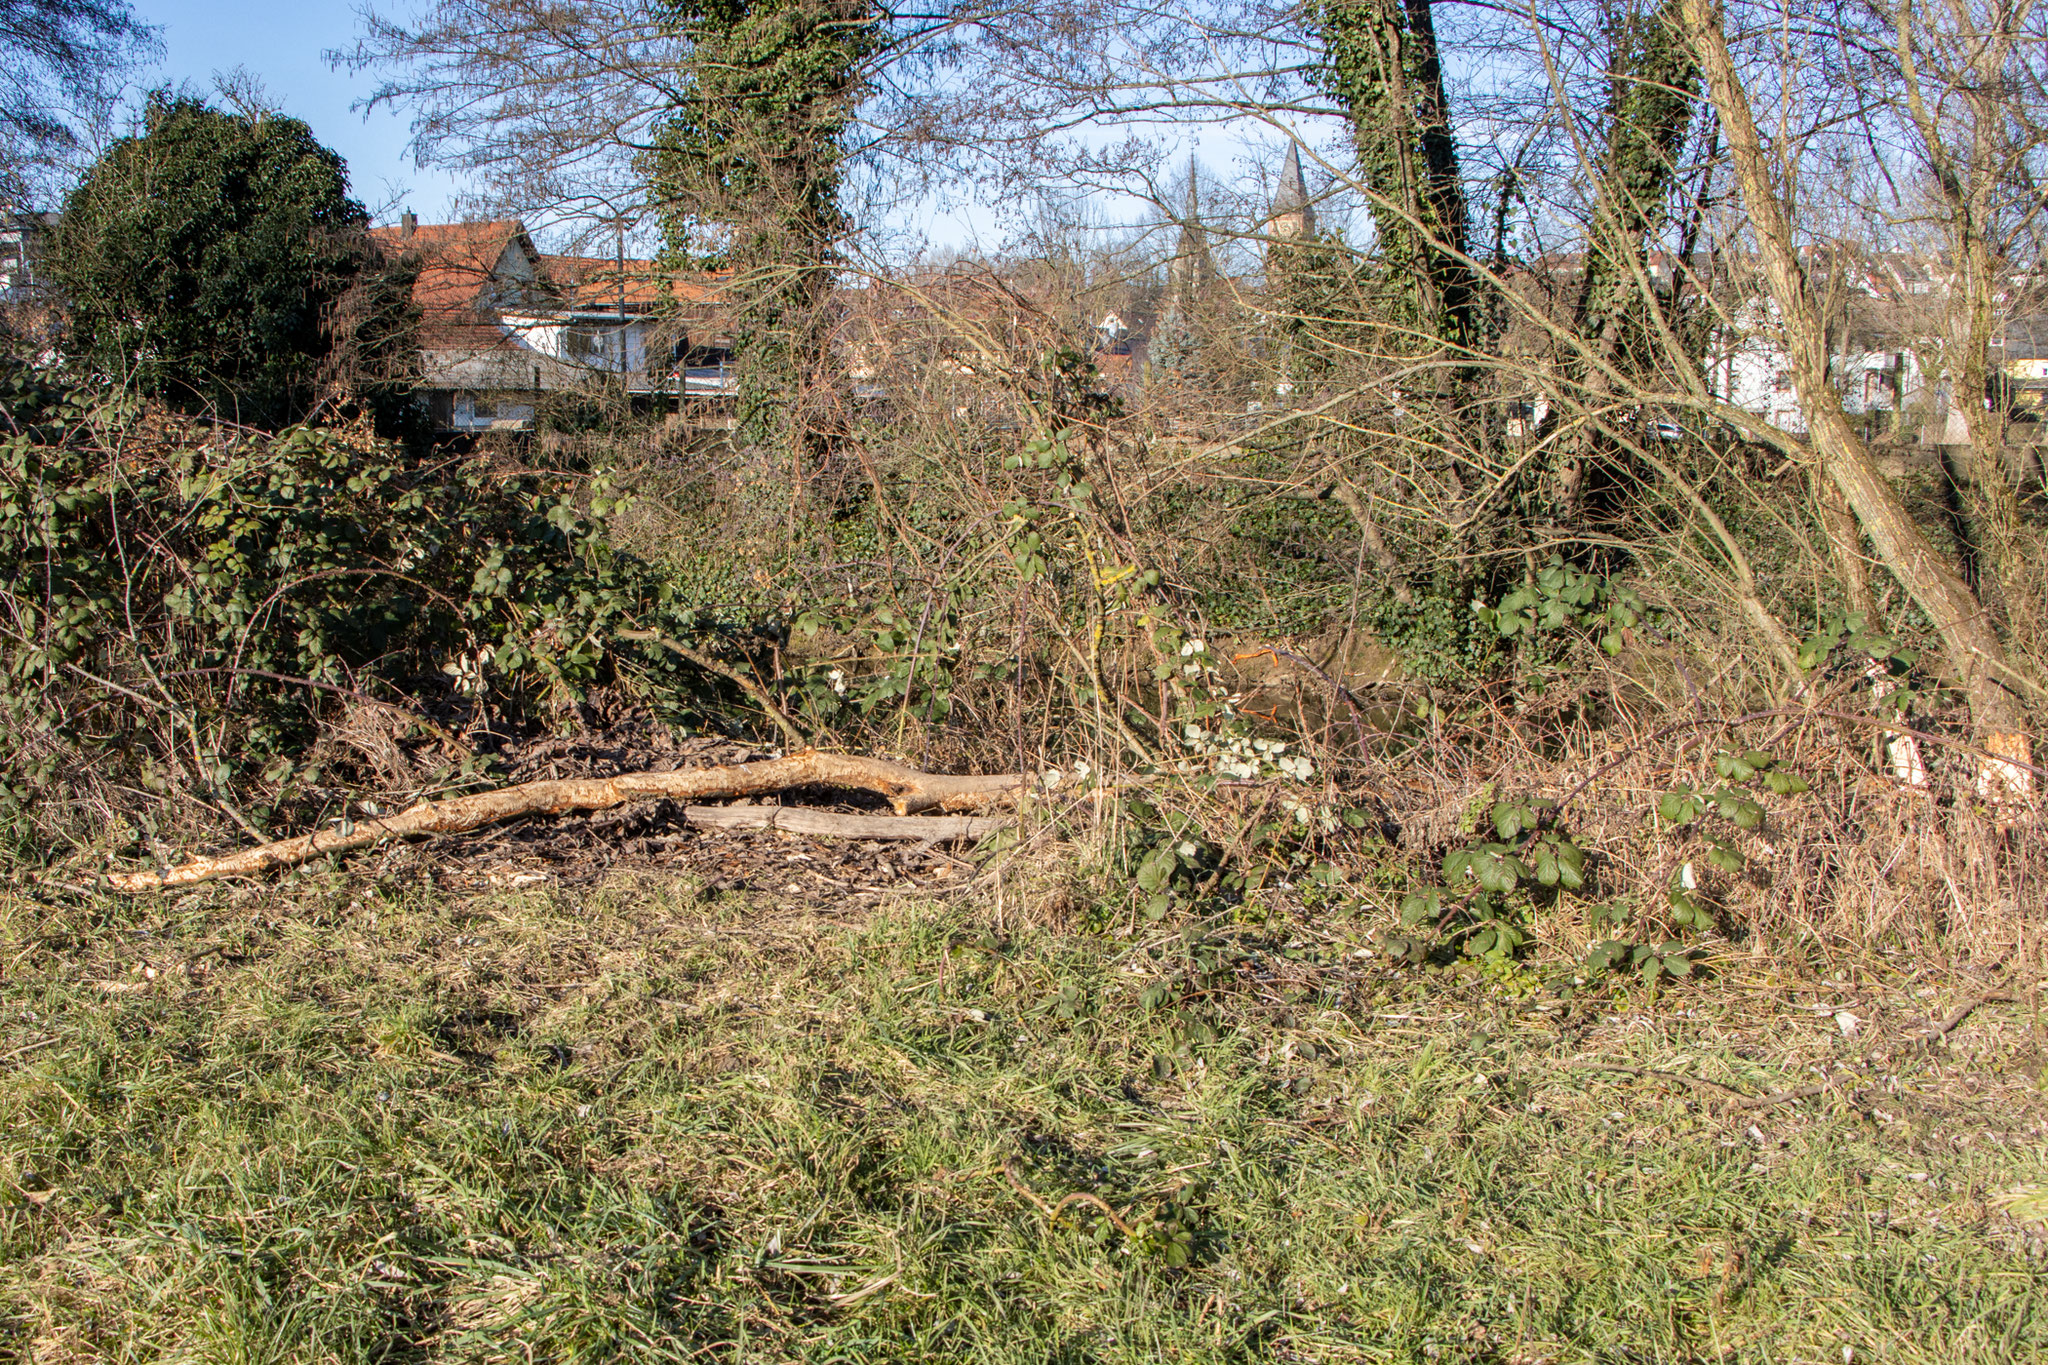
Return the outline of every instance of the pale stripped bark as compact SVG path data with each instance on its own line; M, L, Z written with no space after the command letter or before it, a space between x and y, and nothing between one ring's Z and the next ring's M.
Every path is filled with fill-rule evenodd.
M1940 635L1948 661L1962 685L1985 749L1998 757L1982 760L1979 792L1989 800L2031 793L2031 743L2022 706L1998 676L2006 664L2003 646L1979 600L1919 528L1849 422L1829 378L1827 337L1816 293L1799 264L1790 212L1780 192L1727 42L1717 0L1682 0L1682 11L1719 117L1770 292L1779 313L1796 393L1824 474L1839 490L1880 558L1926 613Z
M219 856L198 859L164 871L109 874L105 882L116 891L137 892L164 890L232 876L250 876L299 865L315 858L409 836L464 833L519 816L605 809L638 800L661 798L684 801L762 795L809 785L871 791L886 796L900 817L926 811L973 812L1015 801L1029 782L1023 775L965 776L932 775L887 761L810 750L779 759L682 771L630 773L613 777L540 781L438 802L425 802L388 817L365 817L343 831L325 830ZM959 837L959 829L935 825L932 838Z
M771 830L816 836L873 840L921 841L927 843L985 836L1013 825L1009 818L982 816L891 816L841 813L794 806L733 806L690 806L684 811L690 826L721 829Z

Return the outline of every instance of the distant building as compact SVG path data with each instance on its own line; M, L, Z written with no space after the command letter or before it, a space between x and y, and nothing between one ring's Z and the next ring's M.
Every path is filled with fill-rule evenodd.
M1288 240L1313 238L1316 230L1314 206L1309 196L1300 161L1298 144L1290 141L1285 157L1267 226L1267 233L1271 238Z
M2048 313L2011 318L1994 343L1994 362L2005 378L2009 405L2014 416L2036 422L2048 420Z
M42 273L42 261L60 216L55 213L22 212L0 216L0 298L9 303L47 296L48 287Z
M725 367L731 344L720 321L720 293L730 276L717 274L683 278L662 274L648 259L543 255L517 220L422 225L408 212L399 225L372 231L388 258L416 260L419 271L413 295L420 312L421 387L437 429L459 432L529 428L543 396L609 382L631 396L719 399L734 391Z
M53 213L23 212L0 216L0 331L18 340L28 340L46 361L55 361L61 319L57 291L45 272L43 261L60 215Z

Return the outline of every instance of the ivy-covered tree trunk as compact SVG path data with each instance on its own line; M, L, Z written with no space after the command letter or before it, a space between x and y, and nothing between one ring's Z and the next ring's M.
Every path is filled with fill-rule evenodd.
M741 427L756 440L785 449L799 472L827 441L834 371L829 363L829 301L848 221L839 203L845 137L863 87L863 65L881 46L881 20L869 0L663 0L675 26L692 44L677 103L646 163L664 234L666 264L680 270L729 269Z
M1347 110L1377 235L1377 252L1395 300L1396 325L1414 329L1418 349L1464 348L1478 342L1482 329L1479 282L1467 260L1468 206L1450 122L1430 0L1325 0L1315 15L1324 48L1321 83Z

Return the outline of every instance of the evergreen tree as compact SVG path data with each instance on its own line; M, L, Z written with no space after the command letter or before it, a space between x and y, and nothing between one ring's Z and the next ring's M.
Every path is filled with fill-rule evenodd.
M74 361L188 411L209 410L250 425L273 427L300 419L312 406L330 349L328 311L372 265L364 207L349 197L344 163L295 118L224 113L185 97L152 97L145 133L116 142L92 167L65 204L51 265L70 302L68 354Z

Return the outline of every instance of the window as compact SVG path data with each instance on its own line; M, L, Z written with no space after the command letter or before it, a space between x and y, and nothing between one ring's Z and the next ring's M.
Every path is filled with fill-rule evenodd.
M474 429L487 428L503 423L530 423L535 411L533 403L507 400L494 395L462 393L453 396L451 427L458 429Z

